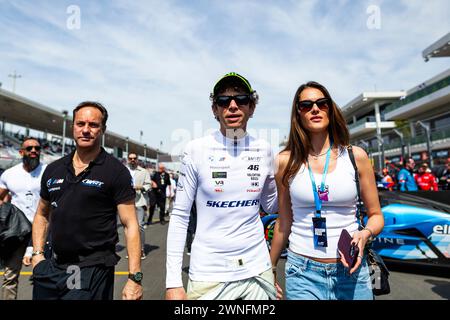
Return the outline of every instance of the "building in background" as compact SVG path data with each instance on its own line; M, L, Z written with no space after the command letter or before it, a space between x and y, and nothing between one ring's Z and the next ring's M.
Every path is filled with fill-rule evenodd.
M405 156L412 156L417 163L427 162L432 167L443 164L450 155L450 68L404 92L400 91L386 92L364 92L343 107L342 110L349 127L351 143L363 147L368 153L373 162L375 169L381 173L381 169L389 164L399 166ZM422 52L425 62L432 58L442 57L440 58L450 57L450 32Z

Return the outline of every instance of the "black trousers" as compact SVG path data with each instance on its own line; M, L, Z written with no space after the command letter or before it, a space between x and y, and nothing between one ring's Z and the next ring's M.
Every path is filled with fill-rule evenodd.
M160 221L163 221L165 216L165 215L166 195L160 192L154 192L155 199L156 201L150 207L150 211L148 221L149 225L152 221L156 205L159 207L160 213L159 211Z
M107 267L103 265L80 267L76 265L58 265L54 259L46 259L37 264L33 270L32 283L33 281L33 300L112 300L114 287L114 266Z

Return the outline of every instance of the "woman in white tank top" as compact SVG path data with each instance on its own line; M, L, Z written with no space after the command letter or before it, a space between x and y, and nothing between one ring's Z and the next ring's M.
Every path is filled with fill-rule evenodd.
M360 176L361 196L367 209L368 219L366 227L358 232L358 224L355 214L356 196L355 171L348 155L349 135L344 118L325 87L316 82L309 82L299 87L294 97L291 115L291 126L287 147L278 155L278 169L275 177L277 183L279 202L279 218L275 227L270 254L274 271L281 252L289 239L288 258L286 264L286 299L373 299L370 275L363 250L368 240L380 233L384 225L384 220L381 211L372 167L367 155L360 147L352 147ZM353 238L352 243L358 247L360 253L351 267L337 248L338 240L343 229L347 230ZM277 284L278 298L282 297L282 289Z

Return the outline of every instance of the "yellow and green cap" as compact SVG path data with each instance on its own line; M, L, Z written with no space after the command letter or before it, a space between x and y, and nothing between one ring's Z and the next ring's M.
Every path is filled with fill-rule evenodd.
M248 80L239 74L234 72L230 72L230 73L225 74L222 78L218 80L213 89L213 96L217 95L219 89L224 82L229 81L235 81L239 82L244 85L242 86L247 89L248 89L249 93L253 93L254 91L251 86Z

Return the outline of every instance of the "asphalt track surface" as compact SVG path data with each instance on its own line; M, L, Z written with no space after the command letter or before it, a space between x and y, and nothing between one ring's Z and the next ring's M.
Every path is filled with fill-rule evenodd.
M450 300L450 278L448 274L431 269L418 269L402 266L396 266L391 268L390 285L391 283L391 293L385 296L377 297L377 300ZM144 275L143 283L144 293L144 299L153 300L159 300L164 299L165 289L165 264L166 242L168 224L162 225L154 219L155 222L146 228L146 248L147 258L142 261L142 268ZM126 255L126 251L123 239L123 228L119 228L120 241L117 247L117 252L121 259L116 267L114 299L121 300L121 292L126 281L128 272ZM31 267L24 267L20 276L19 291L18 299L26 300L30 300L32 296L32 287L30 283ZM280 258L278 270L280 284L284 289L284 280L283 276L285 260ZM189 256L185 254L183 265L183 280L186 286L189 261Z

